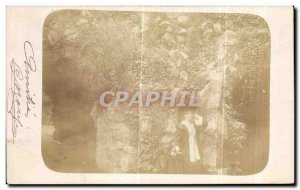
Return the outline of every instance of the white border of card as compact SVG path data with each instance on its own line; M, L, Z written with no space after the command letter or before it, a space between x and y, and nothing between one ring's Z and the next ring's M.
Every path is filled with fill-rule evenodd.
M36 72L30 74L30 90L34 95L35 105L30 116L21 115L22 125L17 128L13 127L19 119L13 119L7 108L6 117L7 177L7 184L289 184L294 183L294 89L294 12L293 7L6 7L6 26L7 30L6 43L6 83L7 105L14 101L19 101L21 110L26 108L26 94L20 98L17 97L12 101L8 90L14 85L10 77L12 61L18 64L23 64L26 59L24 49L28 41L32 46L27 48L33 47L36 66ZM245 13L258 15L264 19L269 26L271 35L270 104L270 130L269 159L265 168L260 173L244 176L213 175L149 174L114 174L92 173L61 173L50 170L44 163L41 152L41 135L42 95L42 40L44 20L49 14L57 10L74 8L75 9L109 10L164 11L220 13ZM12 131L17 134L17 138L13 138Z

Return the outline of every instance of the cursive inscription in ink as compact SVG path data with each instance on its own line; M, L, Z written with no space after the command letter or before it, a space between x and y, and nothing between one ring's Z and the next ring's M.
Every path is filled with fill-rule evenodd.
M8 100L7 105L7 111L9 115L9 119L11 120L11 130L13 138L13 143L17 135L17 129L20 127L24 127L21 119L22 113L27 118L29 117L35 104L36 104L34 98L35 94L31 93L30 81L31 73L36 72L36 64L34 56L34 52L32 44L28 41L25 41L23 45L25 58L24 62L24 66L16 63L15 58L11 60L9 65L10 71L10 87L8 88L7 97ZM22 106L23 101L21 99L24 97L26 101L25 108L26 109L22 109L23 105ZM36 117L36 113L32 113L35 117Z

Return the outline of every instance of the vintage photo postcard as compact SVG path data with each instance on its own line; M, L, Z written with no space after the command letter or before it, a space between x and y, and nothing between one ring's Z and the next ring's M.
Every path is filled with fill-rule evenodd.
M6 108L7 184L294 184L294 7L7 7L6 12Z

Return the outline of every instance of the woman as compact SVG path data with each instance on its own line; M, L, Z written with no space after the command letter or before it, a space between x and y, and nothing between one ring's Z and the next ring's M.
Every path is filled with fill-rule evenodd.
M179 147L179 150L181 154L181 164L183 172L184 173L200 173L202 170L201 157L200 153L199 132L199 128L195 126L195 119L194 110L188 109L183 111L183 118L178 128L179 131L177 139L176 146Z
M177 142L180 137L181 136L177 126L178 126L176 117L172 116L168 119L168 124L165 130L166 134L162 137L161 143L162 147L161 162L162 173L176 174L183 173L183 171L181 161L181 154L180 149Z

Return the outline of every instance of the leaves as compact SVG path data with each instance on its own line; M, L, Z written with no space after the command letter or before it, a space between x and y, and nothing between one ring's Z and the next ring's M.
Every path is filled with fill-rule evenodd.
M142 86L143 90L171 90L175 88L201 91L213 80L211 76L216 73L217 67L223 64L222 59L227 59L225 51L220 57L220 42L228 30L235 34L237 43L234 52L235 60L232 66L235 74L228 75L230 88L223 90L226 108L225 114L229 133L228 150L235 162L239 162L238 158L247 140L248 124L256 114L245 109L250 107L253 111L264 96L260 95L263 90L268 92L267 84L270 55L270 34L266 23L260 18L254 15L238 14L174 13L144 13L144 21L141 13L134 12L94 11L63 10L52 14L46 19L44 27L43 66L43 91L51 97L54 107L68 107L69 111L79 107L71 104L65 105L58 105L62 98L72 101L80 101L80 105L93 105L102 91L109 90L124 89L129 90L138 89ZM148 122L152 125L139 132L139 142L134 142L141 144L139 151L139 170L143 172L156 172L160 170L157 159L163 150L161 140L166 132L167 121L172 115L171 111L154 107L149 110L143 110L148 116ZM137 123L140 114L126 109L126 113L119 114ZM219 89L211 90L210 94L221 93ZM211 97L209 101L219 104L218 100ZM55 126L58 130L70 130L60 126ZM126 151L133 153L131 148L127 147ZM53 114L60 115L56 108ZM74 124L72 130L78 127ZM64 119L69 121L69 117Z

